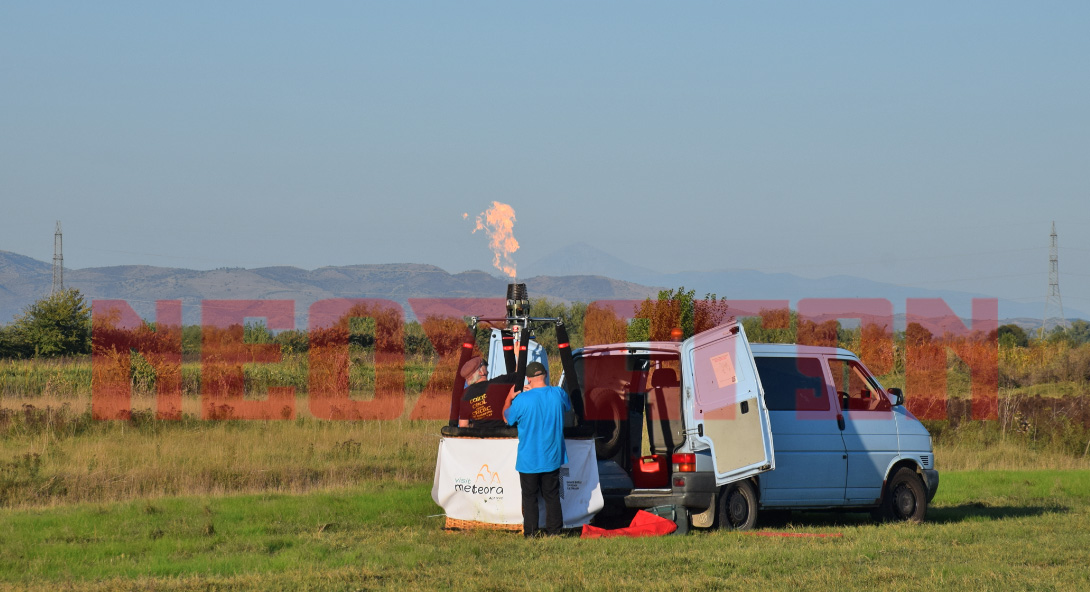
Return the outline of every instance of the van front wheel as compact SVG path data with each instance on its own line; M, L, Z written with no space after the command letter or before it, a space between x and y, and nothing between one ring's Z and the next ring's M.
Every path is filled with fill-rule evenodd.
M893 521L905 521L917 523L921 522L925 517L927 504L926 489L922 480L918 474L910 468L902 467L895 472L889 482L883 499L881 511L882 519Z
M730 484L722 488L719 498L718 518L719 528L727 530L750 530L755 526L757 517L757 497L751 481L742 481Z

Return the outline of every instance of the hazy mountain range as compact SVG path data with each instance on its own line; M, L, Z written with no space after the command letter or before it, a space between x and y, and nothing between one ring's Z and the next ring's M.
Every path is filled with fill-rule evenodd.
M297 326L305 327L305 314L310 304L321 299L344 297L389 299L401 303L409 313L408 298L505 298L508 280L478 270L452 274L436 266L421 264L378 264L330 267L308 270L293 267L227 268L206 271L148 266L117 266L64 270L64 287L77 288L89 299L124 299L145 318L154 318L154 301L162 299L181 299L184 323L200 323L200 301L207 299L282 299L296 301ZM0 250L0 322L6 323L36 300L49 294L52 283L52 264ZM643 299L657 294L658 288L597 276L573 276L569 277L537 277L519 281L526 283L531 297L543 297L566 302L605 299Z
M64 270L65 287L76 287L90 299L124 299L146 318L153 318L154 302L160 299L181 299L185 323L200 323L199 304L203 299L286 299L296 301L297 326L304 326L307 307L316 300L339 297L385 298L405 304L408 298L443 298L504 297L508 279L477 270L453 274L433 265L403 263L328 267L308 270L293 267L235 268L196 270L147 266L117 266ZM633 265L586 244L575 244L520 268L520 282L526 283L531 296L569 302L654 297L660 288L684 286L702 296L708 292L732 299L787 299L793 304L801 298L886 298L892 302L895 312L903 314L906 298L941 298L960 316L969 318L972 298L986 295L905 287L846 276L809 279L785 273L768 274L752 270L728 270L663 274ZM7 323L30 304L49 293L52 281L52 264L14 253L0 251L0 322ZM1000 301L1000 318L1030 327L1040 323L1041 304ZM1069 317L1086 316L1076 311L1067 311Z

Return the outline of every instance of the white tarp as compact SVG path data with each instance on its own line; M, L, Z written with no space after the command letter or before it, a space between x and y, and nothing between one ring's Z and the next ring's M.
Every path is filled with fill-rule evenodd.
M440 442L431 498L445 511L447 518L496 524L522 525L520 476L515 469L518 439L491 439L442 437ZM569 460L560 470L560 492L565 528L573 528L586 524L603 506L593 440L577 440L566 439L565 443ZM540 524L544 524L544 503L539 500Z

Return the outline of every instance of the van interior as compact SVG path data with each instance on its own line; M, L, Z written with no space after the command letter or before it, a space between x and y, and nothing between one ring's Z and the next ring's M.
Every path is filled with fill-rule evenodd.
M595 447L604 494L623 495L634 489L665 489L670 487L671 455L681 445L683 425L681 407L680 356L677 344L643 348L596 346L585 348L575 362L578 384L584 403L584 424L592 428L595 436ZM575 387L565 379L564 387L571 393Z

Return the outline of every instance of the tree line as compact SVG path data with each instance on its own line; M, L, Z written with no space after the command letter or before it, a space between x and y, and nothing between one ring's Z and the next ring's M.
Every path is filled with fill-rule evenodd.
M630 311L616 311L593 304L556 302L541 298L531 301L532 316L563 319L573 347L627 341L681 340L724 322L731 314L726 301L711 293L698 300L694 291L681 288L661 291L655 299L648 298ZM0 358L41 358L85 355L91 353L92 322L90 305L77 289L66 289L39 300L27 307L10 325L0 326ZM431 318L406 322L398 328L383 320L387 312L362 305L349 311L335 327L347 337L350 347L363 351L378 349L420 356L443 355L457 348L465 334L466 320ZM846 329L836 319L820 323L799 319L797 312L786 309L760 311L760 316L741 319L750 341L769 343L800 343L846 347L857 350L879 341L866 335L867 331L889 334L898 342L923 343L932 337L926 329L914 323L893 335L889 328L868 326ZM1042 343L1078 347L1090 342L1090 323L1078 319L1066 327L1056 327L1040 336L1013 324L1001 325L992 336L1002 349L1023 348ZM315 337L304 330L271 331L263 323L248 323L242 328L244 343L278 344L283 353L306 353ZM204 333L199 325L186 325L181 332L183 354L199 354ZM535 338L550 352L557 351L555 328L550 323L535 327ZM488 338L488 331L478 331L478 344L483 350ZM867 358L867 352L856 351Z

